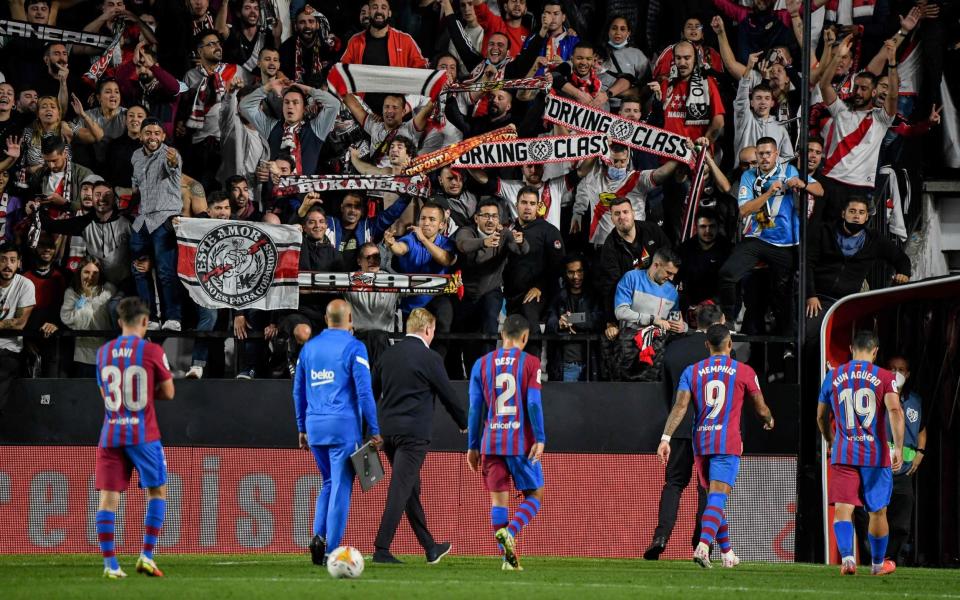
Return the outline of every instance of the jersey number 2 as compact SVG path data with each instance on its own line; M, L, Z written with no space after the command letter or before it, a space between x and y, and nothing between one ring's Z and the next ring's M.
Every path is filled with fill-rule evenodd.
M101 368L101 380L106 387L107 393L103 396L107 411L117 411L122 403L128 411L136 412L144 409L147 404L147 385L148 379L146 370L142 367L135 365L127 367L122 374L118 366L109 365Z
M508 400L515 397L516 387L516 381L514 376L510 373L501 373L496 376L495 382L495 386L498 391L503 387L503 391L498 393L496 400L496 412L497 416L512 416L517 414L517 408L516 404L510 405L507 404Z

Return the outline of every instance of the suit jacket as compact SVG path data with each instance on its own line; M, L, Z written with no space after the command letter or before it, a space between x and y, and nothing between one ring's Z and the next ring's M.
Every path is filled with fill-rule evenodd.
M378 415L382 435L406 435L425 440L431 440L435 397L439 398L448 412L461 430L467 428L467 415L447 377L442 358L419 338L414 336L408 336L386 350L375 368L375 389L378 382L383 394L379 400Z
M676 339L667 344L664 350L664 381L669 390L668 411L672 409L675 399L677 386L681 376L686 367L709 357L709 352L705 345L707 334L697 331ZM692 401L687 410L683 419L673 434L674 438L690 439L692 435L693 419Z

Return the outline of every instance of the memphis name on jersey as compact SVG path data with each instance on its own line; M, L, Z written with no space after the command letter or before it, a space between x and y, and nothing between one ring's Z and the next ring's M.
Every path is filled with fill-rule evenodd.
M740 430L740 420L744 396L760 392L758 380L752 368L727 356L715 355L689 366L684 371L678 385L678 391L688 391L692 396L694 408L693 441L695 454L699 456L719 454L741 455L743 447Z
M543 415L541 402L540 363L538 358L514 348L507 350L497 350L484 356L477 361L472 369L470 383L470 401L468 425L468 449L478 449L485 455L515 456L527 454L534 442L545 443Z
M830 405L834 419L834 438L831 450L831 463L858 466L869 466L878 467L891 465L887 442L886 411L884 397L886 393L899 393L894 374L867 361L851 361L829 371L821 387L819 402Z

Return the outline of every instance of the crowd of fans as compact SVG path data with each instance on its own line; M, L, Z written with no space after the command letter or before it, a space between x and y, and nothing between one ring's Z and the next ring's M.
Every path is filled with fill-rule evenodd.
M719 305L729 325L746 333L795 335L798 297L814 323L837 298L860 290L868 271L881 259L891 266L898 283L910 278L910 262L884 231L868 225L888 206L877 190L879 170L939 123L939 87L952 18L949 7L934 2L813 0L812 78L800 78L803 35L800 0L579 1L519 0L373 0L366 2L283 0L8 0L4 18L109 36L122 29L119 46L109 49L0 35L0 328L36 332L26 339L0 337L0 382L7 382L37 355L44 375L91 376L98 339L77 339L70 366L52 361L51 345L59 329L109 330L117 299L135 294L151 302L153 330L234 331L242 378L285 376L303 344L324 327L323 309L333 295L302 295L298 311L211 310L192 303L177 276L176 218L192 217L299 224L303 235L300 268L305 270L463 274L464 296L350 292L356 331L374 359L411 309L425 307L437 316L438 332L495 334L502 314L520 313L535 325L529 351L541 352L540 332L597 335L604 345L590 360L582 339L546 345L549 377L569 381L592 377L644 378L665 340L697 326L692 310L706 302ZM486 170L445 167L431 174L432 199L353 191L278 197L272 192L282 175L398 173L417 156L510 124L524 137L569 134L542 119L547 92L677 133L706 151L707 184L695 207L687 206L691 167L614 143L603 159ZM441 109L428 97L397 94L334 95L326 79L337 62L444 70L460 83L546 76L550 89L448 94ZM455 376L493 342L476 338L461 343L438 339L435 346ZM223 342L198 338L187 377L223 375L211 365ZM806 290L797 290L799 227L803 211L809 226ZM813 105L809 123L799 119L801 87L809 84ZM695 234L684 235L684 212L695 215ZM806 149L797 144L802 127L811 133Z

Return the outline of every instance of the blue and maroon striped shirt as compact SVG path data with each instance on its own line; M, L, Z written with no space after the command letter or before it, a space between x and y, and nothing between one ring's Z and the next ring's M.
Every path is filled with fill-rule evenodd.
M105 404L105 416L99 442L100 447L110 448L140 444L160 440L160 434L154 408L154 389L157 384L172 378L164 352L160 346L136 336L122 336L102 346L97 352L97 383Z
M676 391L690 391L693 400L694 412L692 437L695 455L700 456L722 454L741 455L743 448L740 425L743 401L746 394L759 393L760 389L756 374L750 366L723 355L714 355L685 368Z
M891 461L887 441L887 416L884 398L887 393L900 393L893 373L867 361L850 361L830 370L823 382L818 401L830 406L833 416L834 437L831 452L831 463L855 466L890 467Z
M516 348L507 350L499 349L485 355L476 362L471 373L469 392L470 398L468 425L468 448L478 450L484 455L515 456L526 456L534 443L545 443L545 433L541 400L540 365L539 359Z

